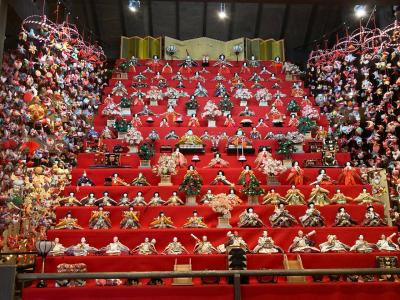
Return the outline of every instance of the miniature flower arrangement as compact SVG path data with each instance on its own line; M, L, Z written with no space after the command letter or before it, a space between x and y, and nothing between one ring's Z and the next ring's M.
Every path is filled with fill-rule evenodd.
M302 116L305 117L306 117L312 120L318 120L320 117L318 110L310 105L305 105L302 110Z
M307 117L303 117L299 119L299 124L298 122L297 128L300 133L304 134L311 131L311 130L317 126L315 121L314 121Z
M183 192L186 196L196 196L200 194L201 188L203 184L202 178L201 177L199 173L195 170L188 170L188 171L185 175L183 180L179 187L179 191Z
M155 153L153 144L148 142L144 142L140 147L139 150L138 155L141 160L149 161L154 155Z
M177 98L181 97L181 92L180 92L174 88L168 87L165 93L164 92L164 96L170 99L179 99Z
M143 140L143 138L141 132L137 130L134 126L129 126L124 139L128 144L129 145L136 145L140 144Z
M238 89L235 93L235 98L243 100L248 100L252 98L253 96L251 92L247 89Z
M296 131L292 132L288 132L286 135L286 139L291 141L292 143L296 144L300 144L304 142L305 138L304 134L300 133Z
M268 89L264 88L257 90L257 91L255 95L255 99L259 102L266 102L272 99L272 95L273 94L269 93Z
M270 176L276 176L282 173L282 172L286 171L286 169L283 164L282 161L274 159L272 156L271 156L264 158L261 162L259 168L262 172L262 173L267 175Z
M285 155L286 160L288 158L289 158L292 153L296 150L292 141L289 140L279 141L279 146L276 153Z
M232 102L229 98L230 97L223 97L218 104L218 106L222 112L227 112L231 111L233 107L233 103Z
M153 173L154 173L158 176L165 176L176 175L178 169L175 161L171 155L163 154L159 157L157 164L153 167Z
M131 99L124 96L121 99L121 100L119 104L120 108L124 109L125 108L130 108L132 104L131 101Z
M293 99L288 103L287 110L288 112L293 113L300 111L300 106L297 102L297 101Z
M155 101L161 100L165 97L164 96L162 92L159 88L152 86L148 92L147 91L146 98Z
M196 110L200 107L199 106L197 99L194 97L195 98L190 98L186 101L185 105L186 109L191 110Z
M118 117L115 122L113 127L118 131L116 132L127 132L128 128L128 122L124 119L122 117Z
M230 218L231 216L231 210L233 209L233 205L225 193L221 193L214 196L214 197L208 204L214 212L219 213L222 217L226 218Z
M220 111L218 108L218 107L213 101L209 100L204 107L204 110L202 114L201 115L202 118L210 120L215 120L215 118L222 115L221 109Z

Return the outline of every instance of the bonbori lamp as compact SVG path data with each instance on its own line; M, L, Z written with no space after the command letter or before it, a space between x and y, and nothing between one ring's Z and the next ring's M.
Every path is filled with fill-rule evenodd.
M40 240L35 243L35 247L38 253L38 255L42 257L42 265L41 272L43 275L44 271L45 265L45 260L47 256L54 247L55 246L55 242L53 241L44 240ZM43 288L47 286L46 282L42 279L37 285L38 288Z

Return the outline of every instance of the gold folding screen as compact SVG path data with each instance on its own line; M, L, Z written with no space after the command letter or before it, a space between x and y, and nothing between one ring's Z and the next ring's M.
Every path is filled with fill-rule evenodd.
M236 56L233 50L233 46L240 45L242 48L242 52L238 55L239 60L244 60L244 38L237 39L228 41L222 41L204 37L193 39L186 40L182 41L168 37L164 37L164 54L166 58L169 58L168 54L165 51L169 45L175 45L177 50L175 56L174 54L174 59L184 59L186 56L186 49L191 57L196 60L201 60L205 54L208 56L210 60L216 60L220 54L224 54L228 60L236 60Z
M187 51L193 59L201 60L204 55L209 56L210 60L216 60L220 54L224 54L228 60L236 60L237 58L233 50L233 46L240 45L243 50L239 55L239 60L249 59L254 54L258 60L272 60L278 56L285 61L285 55L284 40L266 39L268 40L256 39L240 38L228 41L222 41L204 37L182 41L168 37L164 37L164 44L162 37L155 38L150 36L142 38L137 36L133 37L126 37L122 36L121 41L120 58L129 58L134 55L140 59L152 58L154 54L160 57L170 58L165 51L168 46L175 45L177 51L174 56L174 59L184 59Z
M162 37L158 37L156 38L148 36L143 38L135 36L133 37L128 37L122 36L121 39L120 58L129 58L134 56L140 59L144 59L151 58L155 55L162 56Z
M263 40L258 38L256 39L250 39L246 38L246 58L249 59L253 54L259 60L272 60L278 56L282 59L280 60L285 60L285 55L284 40L280 40L276 41L277 40L271 39Z

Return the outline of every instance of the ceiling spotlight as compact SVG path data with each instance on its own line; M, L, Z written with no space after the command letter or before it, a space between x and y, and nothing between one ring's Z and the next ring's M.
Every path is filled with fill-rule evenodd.
M224 19L227 18L226 8L225 3L221 3L220 6L220 8L218 12L218 15L220 19Z
M137 12L139 10L140 6L140 1L136 0L129 0L129 2L128 7L131 12Z
M358 18L362 18L366 16L367 14L367 10L366 5L355 5L354 8L354 12L356 17Z

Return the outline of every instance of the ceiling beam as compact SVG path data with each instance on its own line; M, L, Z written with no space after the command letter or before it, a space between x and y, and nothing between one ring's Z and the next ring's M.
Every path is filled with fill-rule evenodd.
M290 6L288 3L287 5L285 5L284 15L283 16L283 20L281 28L281 33L280 31L279 39L283 39L285 35L288 23L289 16Z
M224 0L223 3L265 3L278 4L282 4L283 0ZM327 0L285 0L284 3L287 4L327 4ZM342 4L359 4L361 0L334 0L331 5ZM380 0L378 4L398 4L398 0ZM378 2L375 0L364 0L362 4L375 4ZM176 0L182 2L193 2L193 0ZM221 2L221 0L206 0L209 2ZM171 1L169 0L156 0L159 1Z
M316 18L318 9L318 5L317 4L313 4L311 10L310 16L309 17L307 26L304 38L303 46L304 50L310 42L311 40L312 29L314 28Z
M260 3L258 3L257 12L255 27L254 38L258 38L260 34L261 19L263 10L263 5L260 1Z
M180 6L179 1L175 1L175 6L176 22L176 39L180 40Z
M153 24L152 7L152 1L150 0L148 0L148 20L149 36L153 36Z
M119 15L121 27L122 34L123 36L127 36L127 29L126 24L125 11L126 7L124 7L124 2L123 0L119 0Z
M228 40L232 40L233 36L233 21L236 10L236 5L234 1L230 6L230 15L228 17L229 21L228 28Z
M204 1L203 4L203 37L205 37L207 32L207 13L208 5L206 1Z

